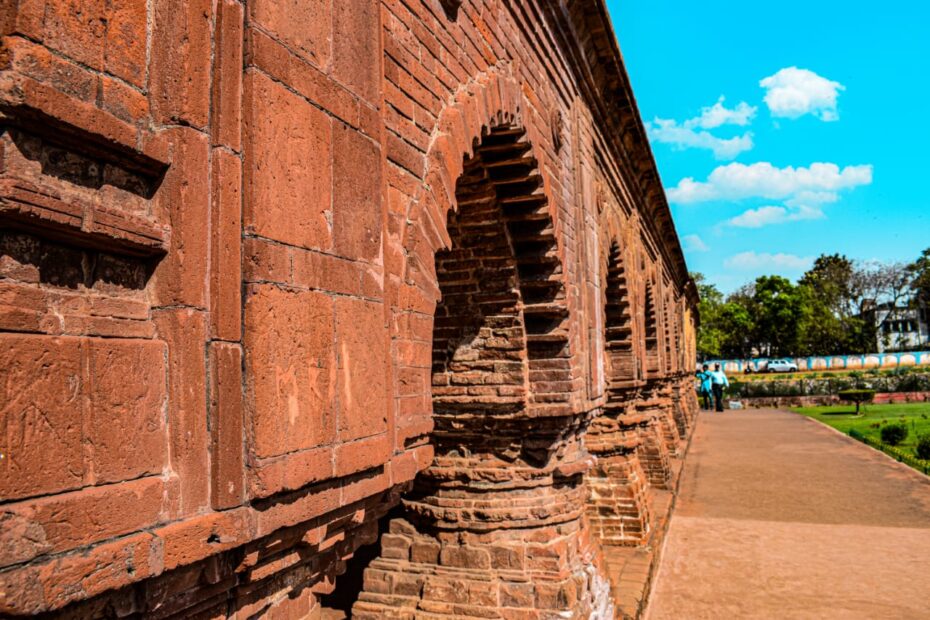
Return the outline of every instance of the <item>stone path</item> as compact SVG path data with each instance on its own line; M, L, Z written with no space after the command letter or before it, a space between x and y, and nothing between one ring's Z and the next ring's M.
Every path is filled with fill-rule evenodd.
M930 479L808 418L782 411L758 410L717 414L702 413L684 469L680 490L646 616L649 620L719 618L930 618Z

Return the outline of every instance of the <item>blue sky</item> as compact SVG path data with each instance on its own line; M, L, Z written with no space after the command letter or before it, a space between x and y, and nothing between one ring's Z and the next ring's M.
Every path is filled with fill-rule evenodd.
M713 0L607 0L643 119L646 123L690 270L702 272L726 293L762 274L776 273L796 279L819 254L838 252L859 260L910 261L930 245L930 128L930 2L907 0L882 3L832 0L783 0L777 3Z

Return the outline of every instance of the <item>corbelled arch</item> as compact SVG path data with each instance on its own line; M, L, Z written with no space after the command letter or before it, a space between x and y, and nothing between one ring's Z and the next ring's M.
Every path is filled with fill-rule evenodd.
M605 340L608 363L608 400L611 388L626 387L629 383L637 380L639 372L634 354L633 319L630 296L630 287L625 262L619 245L616 241L611 244L606 257L606 280L604 284L605 302Z
M588 448L597 458L596 464L586 475L589 491L587 517L602 544L620 546L640 545L647 541L650 529L648 482L637 455L651 418L639 413L636 408L641 380L634 347L637 328L631 298L632 291L625 256L617 236L609 234L601 245L602 278L601 285L604 321L605 361L607 388L606 400L599 414L592 423L585 438ZM609 222L603 222L601 228L609 230Z
M677 455L682 435L682 427L679 423L676 408L676 389L679 383L674 345L674 314L672 285L666 273L660 276L661 287L659 297L661 301L659 309L660 325L659 329L662 355L661 369L651 387L663 413L660 419L667 450L672 455Z
M667 376L674 372L674 359L675 351L673 347L674 330L673 325L673 314L671 290L671 286L669 280L663 277L662 325L664 347L664 371Z
M638 449L639 460L651 485L660 488L667 488L671 473L667 436L668 429L666 404L661 394L662 380L664 376L660 332L661 291L655 265L650 265L645 271L645 280L643 285L645 364L645 384L641 393L642 397L637 403L637 410L647 421L640 430L642 441Z
M659 328L656 285L651 278L646 281L644 293L644 314L645 318L644 333L646 357L645 362L645 374L650 379L656 377L660 371L659 336Z
M487 112L507 88L499 75L473 92L455 97L461 107L442 122L450 130L434 138L422 199L412 206L405 239L403 284L408 294L435 298L432 357L433 460L403 499L403 515L393 520L382 538L382 554L365 571L365 586L352 614L358 618L392 617L400 613L487 617L502 599L525 614L595 617L611 613L608 583L598 570L584 515L584 473L591 461L582 440L587 414L574 411L567 303L556 230L534 146L517 113ZM573 591L571 598L537 595L514 597L540 577L558 590ZM487 120L474 126L467 141L457 134L476 118Z
M686 438L692 425L691 418L691 401L694 400L693 378L688 369L685 353L685 333L684 326L685 308L684 299L680 291L676 290L673 295L672 316L672 331L674 351L674 368L675 376L672 382L673 412L678 434L681 439Z
M394 372L405 384L421 386L416 394L408 388L395 394L395 408L402 412L395 433L395 447L421 445L417 450L416 469L423 470L431 463L432 455L428 437L433 428L433 405L430 387L433 317L440 298L435 255L452 247L447 225L448 214L455 211L456 189L466 161L473 157L481 139L494 127L523 124L522 115L526 105L518 83L513 77L509 63L501 62L474 76L460 86L444 105L430 133L428 150L423 159L422 168L413 166L400 175L399 189L389 188L388 223L384 246L384 267L389 279L385 286L391 317ZM528 128L528 141L535 138L532 128ZM408 172L419 180L411 183Z

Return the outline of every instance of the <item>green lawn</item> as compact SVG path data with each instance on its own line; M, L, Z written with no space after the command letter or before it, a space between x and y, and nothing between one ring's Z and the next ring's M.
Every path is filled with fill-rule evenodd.
M792 411L811 417L844 433L854 429L862 434L880 440L880 426L893 422L904 422L909 430L908 437L898 447L913 456L917 437L924 434L930 434L930 403L911 403L909 404L863 405L863 414L856 418L854 405L846 405L811 407L791 408Z

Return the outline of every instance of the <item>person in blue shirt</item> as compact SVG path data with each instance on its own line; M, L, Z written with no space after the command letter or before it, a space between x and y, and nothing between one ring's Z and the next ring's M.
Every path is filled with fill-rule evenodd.
M708 410L712 409L712 388L711 375L708 364L704 364L700 370L696 372L696 378L698 382L697 389L699 395L702 401L703 409Z
M728 379L725 374L721 369L721 366L718 362L715 367L714 371L710 373L713 394L717 412L724 412L723 401L723 397L724 389L729 387Z

